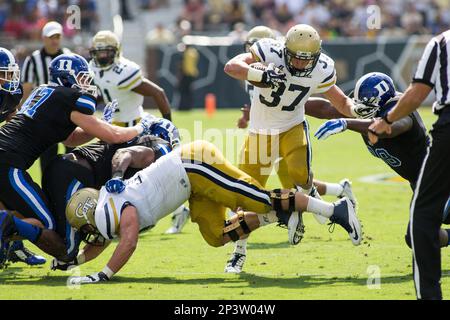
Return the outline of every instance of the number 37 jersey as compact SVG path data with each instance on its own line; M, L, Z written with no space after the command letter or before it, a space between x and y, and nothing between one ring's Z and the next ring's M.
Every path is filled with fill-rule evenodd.
M284 46L284 42L271 39L263 39L256 42L251 48L251 52L256 59L266 65L273 63L286 74L286 81L275 88L263 88L255 87L251 104L249 131L262 134L276 134L284 132L304 121L304 107L305 103L310 96L315 93L323 93L329 90L336 82L336 74L333 60L323 53L320 54L319 60L315 67L309 76L305 77L301 77L293 76L287 69L285 59Z

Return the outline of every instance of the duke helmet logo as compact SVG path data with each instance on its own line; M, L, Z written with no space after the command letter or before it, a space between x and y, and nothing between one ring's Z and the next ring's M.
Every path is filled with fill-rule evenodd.
M72 69L72 60L64 60L64 59L59 61L59 65L58 69L60 70L64 70L69 71Z

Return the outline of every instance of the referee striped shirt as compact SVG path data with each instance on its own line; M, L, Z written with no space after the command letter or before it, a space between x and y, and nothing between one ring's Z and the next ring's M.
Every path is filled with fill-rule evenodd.
M55 54L51 55L46 52L44 48L34 51L31 55L27 56L22 67L21 80L22 83L31 83L37 86L49 83L49 72L48 68L50 63L53 59L61 54L66 53L70 53L70 50L65 48L61 49Z
M436 96L436 100L433 105L434 112L437 113L445 107L450 105L450 95L449 91L450 79L450 30L449 30L431 39L427 45L423 54L419 62L418 67L413 79L413 82L420 82L428 85L434 89Z

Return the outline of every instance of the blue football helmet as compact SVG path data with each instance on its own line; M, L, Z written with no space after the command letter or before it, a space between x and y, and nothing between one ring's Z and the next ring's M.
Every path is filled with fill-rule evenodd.
M354 98L356 106L355 110L354 110L357 115L362 118L371 118L376 117L377 113L381 113L387 102L391 99L396 96L396 90L392 79L386 74L378 72L374 72L363 75L356 83L354 91Z
M50 81L59 85L71 88L76 88L84 92L90 93L95 96L97 95L97 89L95 85L91 85L94 75L90 69L87 61L80 55L69 53L71 54L63 54L58 56L52 60L49 67L50 77Z
M20 82L20 70L18 64L17 64L13 55L9 50L0 47L0 80L1 82L0 89L9 92L13 92L17 90L19 86Z

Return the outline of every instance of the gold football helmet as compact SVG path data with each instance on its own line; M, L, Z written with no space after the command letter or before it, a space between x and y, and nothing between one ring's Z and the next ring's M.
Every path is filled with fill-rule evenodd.
M99 244L99 239L101 236L97 229L95 221L95 212L99 195L99 191L92 188L83 188L74 193L67 203L66 208L66 218L68 223L74 228L82 233L86 242L93 244Z
M274 32L271 28L264 26L256 26L249 31L247 35L245 44L244 46L245 52L249 52L250 47L257 41L261 39L266 38L276 39L276 37Z
M94 37L92 41L92 46L89 51L92 58L97 67L104 69L108 69L112 65L117 62L121 54L121 45L118 36L112 32L108 30L102 30L97 33Z
M287 33L285 41L285 55L286 65L291 74L297 76L302 77L309 76L309 75L317 64L321 51L321 40L317 31L311 26L304 24L294 25Z

